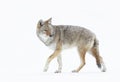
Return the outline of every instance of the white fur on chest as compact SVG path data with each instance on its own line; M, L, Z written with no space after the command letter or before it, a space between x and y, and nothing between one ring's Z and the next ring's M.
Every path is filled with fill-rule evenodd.
M47 42L45 41L49 40L49 36L48 36L44 34L39 34L39 38L44 42Z
M53 50L57 49L56 48L56 43L53 43L47 46L48 47Z

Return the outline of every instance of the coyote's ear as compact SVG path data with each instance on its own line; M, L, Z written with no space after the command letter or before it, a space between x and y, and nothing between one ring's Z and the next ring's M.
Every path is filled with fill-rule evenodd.
M44 23L43 20L40 20L39 22L40 26L43 26Z
M51 24L52 20L52 18L49 18L46 22L50 24Z

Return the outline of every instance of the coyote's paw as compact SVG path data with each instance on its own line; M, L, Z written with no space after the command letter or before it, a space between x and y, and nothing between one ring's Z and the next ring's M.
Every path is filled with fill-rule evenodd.
M44 69L43 72L47 72L47 69Z
M101 67L101 72L106 72L106 68L104 66L102 69Z
M77 70L73 70L72 73L78 73L78 71Z
M56 70L55 73L61 73L61 71L60 70Z

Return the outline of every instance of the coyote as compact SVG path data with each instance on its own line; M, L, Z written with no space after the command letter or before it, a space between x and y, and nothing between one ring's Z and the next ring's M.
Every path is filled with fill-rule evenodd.
M96 65L97 63L98 68L100 68L102 72L105 72L106 71L106 67L105 66L102 58L99 54L99 43L97 39L95 34L89 30L83 27L78 26L66 25L52 25L51 22L52 18L49 18L49 19L45 21L41 20L38 21L37 26L36 33L38 38L47 46L53 50L54 50L53 54L51 54L48 58L44 68L44 72L46 72L48 69L50 62L56 57L57 57L58 67L58 71L57 69L56 73L60 73L62 69L62 65L61 54L60 54L63 49L74 47L76 46L79 53L79 56L81 60L81 63L78 68L72 71L73 72L79 72L81 69L85 64L85 55L87 51L91 52L91 53L96 60Z

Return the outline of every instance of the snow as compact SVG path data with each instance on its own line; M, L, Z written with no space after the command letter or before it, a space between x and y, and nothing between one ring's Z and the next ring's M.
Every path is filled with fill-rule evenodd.
M118 81L120 80L119 75L120 71L120 67L119 62L120 62L119 55L120 54L119 50L120 40L119 36L120 34L119 30L120 24L119 25L120 17L120 11L119 0L99 0L101 1L93 0L58 0L60 1L54 0L18 0L20 1L14 0L1 0L0 3L0 82L41 82L50 81L50 82L54 81L61 82L65 81L86 82L90 81L93 82L100 82L104 81L108 82L109 81L113 82ZM79 73L72 73L71 71L78 67L80 63L80 62L77 51L75 48L63 51L62 56L63 64L63 68L62 73L56 74L54 72L57 68L57 62L55 58L50 64L48 72L44 73L43 70L44 65L48 57L53 51L48 48L37 38L36 33L36 25L39 19L41 19L45 20L50 18L51 16L52 18L52 23L55 24L76 25L85 27L93 31L97 36L99 40L100 46L100 53L104 60L107 68L107 72L100 72L96 65L95 60L89 53L86 56L86 64Z

